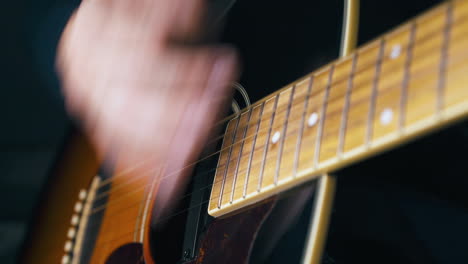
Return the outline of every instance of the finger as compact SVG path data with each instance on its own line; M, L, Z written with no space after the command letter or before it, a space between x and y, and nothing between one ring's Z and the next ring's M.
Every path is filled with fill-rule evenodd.
M163 161L166 169L163 174L165 178L160 189L159 196L158 210L160 214L167 213L168 209L172 207L171 199L179 194L187 183L189 174L193 168L189 167L199 155L203 145L207 138L207 134L219 109L211 107L220 105L212 102L213 90L218 94L223 95L229 92L229 86L223 85L229 83L235 78L236 66L235 54L231 49L208 47L179 50L175 51L184 68L180 68L184 81L177 91L179 95L176 99L184 104L177 106L179 114L175 117L179 122L174 132L171 144L172 148L168 147L166 154L167 159Z
M211 124L217 120L213 120L219 115L221 106L228 102L232 95L232 83L238 78L238 61L236 51L229 47L217 47L215 53L215 57L212 63L209 67L209 75L199 97L200 106L203 116L207 117L206 122ZM218 111L214 112L210 111L210 109L217 109Z

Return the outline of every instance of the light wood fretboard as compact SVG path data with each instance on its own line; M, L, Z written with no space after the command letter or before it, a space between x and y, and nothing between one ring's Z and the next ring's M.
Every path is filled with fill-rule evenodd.
M329 64L260 101L228 122L213 185L208 210L210 215L218 217L249 205L310 180L323 173L332 171L390 148L400 145L417 136L427 133L464 117L468 115L468 1L460 0L444 4L417 18L359 49L352 55Z

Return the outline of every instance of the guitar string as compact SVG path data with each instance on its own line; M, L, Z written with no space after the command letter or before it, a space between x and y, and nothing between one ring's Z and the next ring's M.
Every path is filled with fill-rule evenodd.
M165 217L161 218L156 221L156 224L160 224L166 222L170 220L174 217L188 211L204 205L210 201L212 199L209 199L192 206L179 210L176 212ZM116 238L111 239L100 243L98 247L104 244L113 242L114 241L121 239L121 238L129 235L133 235L135 231L140 231L142 227L137 227L139 228L134 229L130 232L123 234ZM150 198L146 199L145 200L145 201L149 201L152 199ZM433 108L432 106L425 108L428 109ZM120 211L120 212L126 209L128 208L126 208ZM113 216L111 215L106 216L108 217ZM113 215L117 215L117 213L113 214ZM218 197L213 197L216 198Z
M197 190L182 197L183 198L184 198L198 191L200 191L207 188L211 186L216 183L208 185ZM379 92L383 94L387 92L391 92L393 89L388 88ZM109 208L112 203L108 203L105 207L99 208L99 210L104 210L105 208ZM417 110L421 111L421 109L425 110L431 108L431 106L427 106L426 108L420 108ZM296 149L294 147L290 148L289 148L287 152L284 153L291 153L291 149L292 150ZM450 63L449 66L452 67L459 66L458 64L452 65L454 63ZM314 140L316 138L307 138L309 142ZM219 198L219 194L218 196L214 196L209 199L214 199ZM273 156L270 156L270 160L275 158L274 154ZM296 130L292 132L290 133L294 135L298 136L293 132L298 131ZM415 96L421 94L415 94L410 97L411 98ZM287 167L282 169L282 170L289 169L291 168ZM232 192L226 192L225 195L227 195L231 193ZM175 200L176 203L182 199L177 199L179 200ZM398 103L399 102L395 102L396 107ZM362 122L365 123L365 121L363 118ZM336 133L331 133L327 136L330 136L330 134L334 134ZM95 210L98 208L94 208L91 210ZM339 130L334 131L338 133ZM261 150L262 147L257 148ZM240 185L242 186L238 186L239 188L244 186ZM268 160L267 158L265 162L269 161ZM259 165L257 162L255 165ZM92 213L97 213L98 211L94 212ZM423 76L417 76L420 77L425 77ZM422 78L418 78L416 79L420 79ZM363 101L365 101L365 97ZM240 172L244 172L246 171L242 171ZM466 59L466 57L463 58ZM459 60L456 61L459 62ZM117 198L118 199L122 197ZM115 202L115 200L112 201Z
M229 162L229 161L228 160L228 162Z
M188 211L196 208L201 206L206 203L208 202L206 201L199 204L186 208L168 216L158 219L154 224L156 225L164 223L170 220L176 216ZM120 240L125 237L127 236L131 236L132 241L134 240L133 236L135 232L138 232L142 230L141 224L140 226L134 229L132 227L132 231L130 232L125 233L115 238L98 243L95 247L95 250L103 245L110 243L114 241Z
M207 203L211 201L211 198L200 203L180 210L176 212L162 218L157 219L157 220L156 224L160 224L168 221L174 217L195 208L202 206ZM119 237L108 240L99 244L99 246L103 245L104 244L110 243L128 235L134 234L134 231L128 233L120 235ZM460 80L460 75L463 75L463 72L459 69L458 68L458 73L457 75L458 77L453 80ZM425 105L424 110L431 109L435 107L431 105ZM135 230L137 231L141 230L141 227L139 227ZM454 65L450 65L450 67L455 67ZM147 201L148 201L152 198L148 198ZM432 114L436 116L437 113ZM437 82L437 79L434 81ZM396 105L399 103L395 103ZM420 110L422 109L417 109ZM422 112L424 111L419 111Z
M143 173L139 175L134 177L133 177L127 182L115 185L113 189L114 190L117 190L133 181L135 181L142 178L147 174ZM255 135L251 135L248 137L244 138L244 139L234 143L225 147L219 151L215 152L212 156L215 154L219 153L236 144L238 144L250 138ZM234 158L224 163L217 167L219 168L238 158ZM104 196L105 194L106 193L101 193L98 198L98 199ZM338 96L332 100L338 99L342 99L342 97ZM282 124L278 124L276 128L280 128ZM156 169L152 170L150 170L149 173L156 171ZM356 89L352 91L356 92L358 90L357 87L355 87ZM299 100L299 104L303 102L303 100ZM362 83L360 83L355 85L356 86L358 86ZM188 169L184 167L181 171L185 169ZM264 128L266 129L260 130L262 131L269 128ZM298 102L296 102L296 105L298 105ZM335 113L331 113L330 115L334 114ZM297 118L296 120L292 119L297 122ZM242 154L241 158L244 157ZM247 154L244 155L248 155L248 152Z
M218 168L221 167L220 165ZM210 172L212 171L211 169ZM215 183L216 183L216 182L215 181Z
M109 204L93 208L91 215L102 211L105 209L115 208L117 206L113 206L119 201L126 198L124 195L112 200L112 204ZM117 211L113 211L110 216L118 215L121 212L140 204L147 199L141 200L126 206L118 209ZM202 191L212 186L214 184L210 184L204 187L203 187L181 197L178 197L179 199L173 201L175 204L194 193ZM279 172L281 175L284 175L284 171L291 172L293 168L291 165L286 167L282 167ZM234 192L238 192L240 188L245 188L245 185L235 185ZM286 173L287 177L283 176L281 178L281 180L287 179L296 176L287 174ZM223 194L223 198L229 196L233 191L228 191ZM221 195L213 195L210 200L218 199ZM289 148L290 149L284 153L291 154L294 150L293 148ZM275 157L271 156L265 160L267 161L273 161ZM250 178L253 182L258 179L259 175ZM254 166L259 166L261 162L257 162ZM308 140L309 145L313 139L312 138ZM224 206L227 203L223 203ZM430 108L425 108L426 110ZM364 121L361 123L365 123ZM205 201L208 202L209 200Z
M98 188L105 186L110 183L117 178L119 178L126 174L130 173L132 170L136 170L138 166L140 166L146 161L141 161L143 162L139 163L131 169L123 169L123 171L115 175L107 181L103 181ZM446 26L442 25L443 26L435 30L431 31L426 35L422 37L418 40L418 43L422 43L429 39L432 35L436 34ZM240 114L234 114L216 123L213 127L219 126L229 121L233 120L233 118L237 118ZM361 73L375 66L375 62L363 66L362 69L357 70L354 76L356 76ZM334 82L330 85L335 86L341 82L345 82L350 78L348 73L345 77ZM205 144L208 146L224 138L225 134L223 134ZM196 161L187 166L192 166L192 165L202 161L206 158L208 158L218 153L223 150L210 154L206 157ZM451 25L458 22L458 23L466 21L467 16L463 16L458 19L452 22ZM256 104L243 110L241 114L250 111L255 107L260 106ZM313 97L324 91L325 87L311 94L310 97ZM393 60L388 54L383 61ZM406 50L405 46L409 45L409 41L408 44L401 45L400 49L402 50ZM341 99L342 95L338 95L331 99ZM285 110L287 106L283 106L277 110ZM397 65L392 68L393 71L396 68L401 68ZM452 29L462 24L458 24L452 27ZM266 117L260 120L268 119L269 116L263 116ZM258 122L256 121L251 123L245 124L247 125ZM403 54L407 53L405 51L401 53ZM236 142L231 145L233 145L240 142ZM359 86L360 82L355 86ZM273 114L272 110L269 114ZM363 83L369 80L364 80ZM231 146L226 146L227 149ZM299 80L306 79L306 78L303 78ZM310 74L314 76L314 73ZM305 95L304 97L301 99L305 99Z
M217 167L218 168L220 168L227 164L229 164L229 162L233 161L238 158L234 158L230 160L225 163L224 163ZM124 184L119 184L121 185L117 185L116 189L118 187L120 187ZM327 115L330 116L336 113L331 113ZM291 133L295 134L293 133L298 131L297 130ZM102 196L102 194L101 194L99 198L103 197ZM278 126L278 127L279 128L281 125ZM245 156L240 156L243 157ZM211 169L210 172L212 171Z
M163 221L159 220L158 223L163 223L161 222L167 221L176 216L187 211L201 206L209 202L213 199L215 199L218 197L214 197L200 203L196 205L185 208L167 216L168 217L160 218L161 219L165 220ZM461 69L457 69L456 71L457 75L456 73L457 78L453 78L452 80L459 80L460 75L463 74L463 69L466 69L462 67ZM433 106L427 105L426 104L424 109L431 109L435 111L437 113L433 113L435 116L438 112L433 109ZM454 65L458 66L458 64L455 64L451 63L446 66L454 68L456 66ZM149 201L153 198L151 197L147 197L149 198L144 200ZM121 212L128 208L123 208L125 209L118 211ZM108 241L103 243L103 244L108 242L112 241ZM115 216L118 213L114 213ZM434 81L437 82L437 79ZM419 109L420 111L421 113L421 109ZM417 94L413 95L416 96L416 95ZM417 89L420 90L422 89Z
M250 111L254 108L261 106L257 104L250 107L244 108L241 113L232 115L225 119L214 125L213 128L222 125L226 122L232 121L239 116ZM130 169L125 169L121 172L120 172L113 176L113 180L119 178L127 174L132 172L132 170L136 169L144 163L150 161L148 160L141 162L134 166ZM270 110L263 114L260 121L268 120L273 114L283 112L279 110L285 110L285 107L281 106L277 110L273 111ZM217 142L225 137L229 133L225 133L220 135L209 141L206 145L208 146ZM98 188L104 187L109 183L111 179L109 179L102 182ZM345 78L339 80L331 84L336 86L339 82L348 80L348 76L343 77ZM208 155L200 160L193 162L195 164L213 155L217 154L217 152ZM317 95L325 89L320 89L314 94L309 95L311 98ZM247 123L244 125L251 125L256 123L260 120L256 120L253 122ZM374 65L371 63L367 65L371 67ZM241 129L246 128L243 126L238 128ZM275 96L265 100L265 101L275 97ZM304 99L307 97L305 96L300 99ZM224 148L228 148L231 146L229 145ZM236 142L232 145L239 143L240 142ZM366 70L364 67L362 71ZM303 79L309 79L310 77ZM297 102L301 103L302 101ZM313 75L314 73L310 74Z
M108 242L111 242L111 241L108 241ZM101 244L104 244L104 243L101 243ZM189 208L187 210L189 210ZM133 234L133 232L131 234ZM106 242L105 242L106 243Z
M142 190L145 186L145 184L143 185L136 188L138 189L133 189L132 191L127 193L122 196L120 196L111 202L109 204L93 208L93 212L96 211L96 213L103 209L108 208L112 205L117 203L117 201L119 201L134 193ZM221 181L217 181L212 183L198 189L190 193L178 198L178 199L174 201L177 202L181 200L186 197L190 196L192 194L203 190L210 187L215 184L220 182ZM202 172L196 175L206 174L212 172L213 172L221 166L219 166ZM261 163L263 161L259 161L255 163L252 165L255 167ZM287 150L289 151L284 151L285 154L289 154L293 148L291 148ZM265 146L263 145L259 147L255 150L260 150ZM241 170L237 173L241 173L246 172L246 170ZM274 157L271 157L264 160L267 161ZM225 179L229 179L234 176L229 176ZM296 132L300 130L295 130L295 132ZM219 198L219 195L215 197ZM290 134L291 135L292 135L294 131ZM312 138L309 140L313 140ZM256 178L252 178L250 179L254 179Z

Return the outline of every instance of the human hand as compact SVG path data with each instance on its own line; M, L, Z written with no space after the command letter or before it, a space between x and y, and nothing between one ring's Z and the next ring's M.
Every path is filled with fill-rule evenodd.
M163 171L159 177L167 177L164 188L160 188L163 206L182 186L188 172L172 174L197 157L212 128L214 121L218 118L223 103L229 98L230 84L236 77L236 57L234 51L228 47L206 46L184 46L176 43L193 40L199 34L204 8L204 0L93 0L85 0L67 24L61 39L57 56L57 64L68 111L80 120L101 156L108 155L115 157L124 168L143 160L149 161L148 170L156 166Z

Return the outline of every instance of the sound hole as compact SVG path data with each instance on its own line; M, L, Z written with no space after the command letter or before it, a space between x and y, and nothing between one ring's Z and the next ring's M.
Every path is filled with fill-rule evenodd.
M130 263L137 264L145 264L144 260L143 249L142 244L138 243L131 243L123 246L119 248L110 255L106 262L106 264L126 264Z

